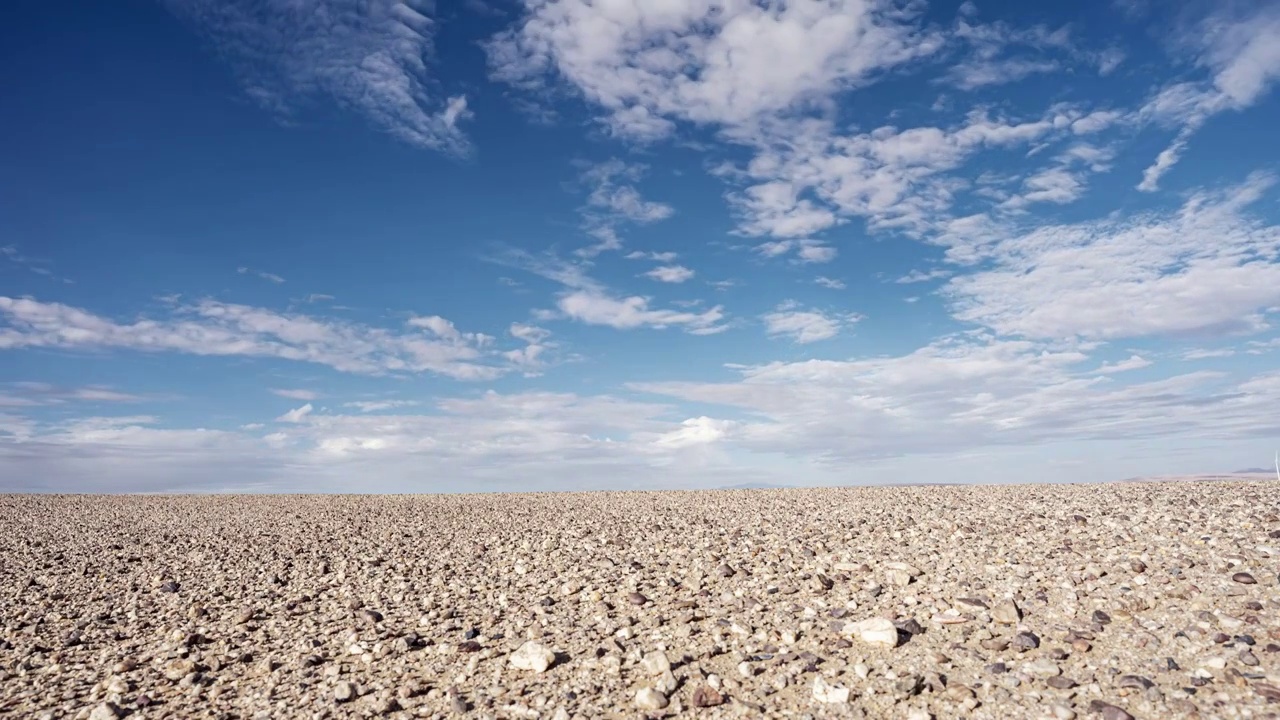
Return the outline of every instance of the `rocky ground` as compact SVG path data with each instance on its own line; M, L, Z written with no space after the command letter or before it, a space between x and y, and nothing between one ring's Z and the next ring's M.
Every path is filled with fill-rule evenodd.
M0 496L0 716L40 718L330 717L535 718L739 717L846 718L1280 718L1280 485L1273 481L1049 486L443 496Z

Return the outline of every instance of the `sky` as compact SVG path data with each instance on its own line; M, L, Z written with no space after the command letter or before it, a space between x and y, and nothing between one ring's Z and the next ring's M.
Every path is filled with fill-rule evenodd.
M64 4L14 0L0 10L0 492L467 492L960 482L1079 482L1267 467L1280 443L1280 50L1277 2L767 0L185 0Z

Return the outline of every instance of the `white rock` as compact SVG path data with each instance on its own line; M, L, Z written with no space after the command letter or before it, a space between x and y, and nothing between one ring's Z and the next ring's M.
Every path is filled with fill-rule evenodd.
M878 617L874 617L847 624L843 627L844 634L856 637L871 645L891 648L896 647L898 640L898 630L890 620Z
M815 700L824 703L847 703L850 697L850 693L849 689L839 686L832 686L820 675L815 678L812 689L812 693Z
M554 652L542 645L533 641L527 641L511 654L509 661L510 665L518 669L527 670L539 673L545 672L555 659Z
M1012 600L1006 600L999 603L992 608L990 612L992 618L996 623L1010 625L1017 624L1021 618L1020 610Z
M658 710L667 707L668 703L668 699L660 692L650 687L645 687L637 691L634 700L635 705L641 709L652 710Z
M102 703L94 708L88 715L88 720L116 720L122 716L118 708L113 703Z
M641 662L642 667L651 675L657 676L670 670L671 666L668 658L665 653L661 651L657 651L645 655Z

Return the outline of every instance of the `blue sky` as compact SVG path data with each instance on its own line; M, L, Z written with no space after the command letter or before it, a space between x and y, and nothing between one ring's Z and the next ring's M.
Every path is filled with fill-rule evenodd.
M0 158L0 490L115 491L247 490L412 492L946 482L1084 481L1265 466L1280 441L1280 282L1279 5L1264 2L1092 3L687 0L682 1L167 0L155 3L84 3L74 13L35 1L0 7Z

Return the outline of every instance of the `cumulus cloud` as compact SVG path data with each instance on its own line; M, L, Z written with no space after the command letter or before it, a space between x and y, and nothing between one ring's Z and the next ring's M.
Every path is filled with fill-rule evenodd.
M660 266L647 271L644 275L649 278L660 282L677 284L685 282L691 279L695 276L695 271L681 265L669 265L667 266Z
M276 418L276 422L293 423L300 423L313 412L313 406L309 403L289 411Z
M238 73L248 95L268 110L288 117L312 96L325 95L341 106L359 113L374 125L410 145L456 154L466 153L470 146L458 123L470 116L465 96L440 97L433 86L427 67L433 53L434 21L427 15L432 5L424 0L317 0L301 3L289 0L164 0L166 6L209 38Z
M803 310L795 301L787 301L782 303L773 311L762 316L766 331L771 336L786 336L798 344L805 344L829 339L835 337L843 327L859 320L860 316L853 314L840 315L828 314L818 310Z
M700 313L649 308L649 298L638 296L618 298L590 290L571 292L562 296L557 303L558 308L565 316L587 324L608 326L618 329L630 329L645 327L660 329L678 325L693 334L713 334L726 328L720 323L724 318L723 307L718 305Z
M760 118L803 107L839 90L867 84L883 71L935 52L942 44L941 38L918 27L918 12L911 6L885 0L792 3L767 7L753 3L704 0L667 5L637 0L615 2L525 0L526 15L518 25L497 35L487 46L492 77L527 89L545 88L550 80L562 79L605 112L604 122L613 134L633 139L652 140L671 134L676 122L744 126Z

